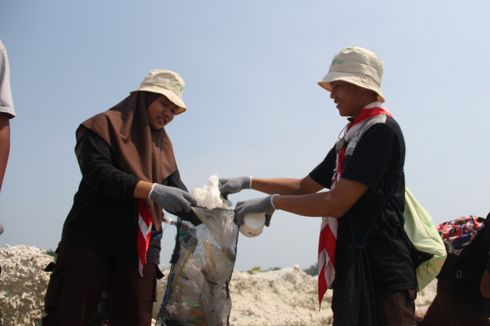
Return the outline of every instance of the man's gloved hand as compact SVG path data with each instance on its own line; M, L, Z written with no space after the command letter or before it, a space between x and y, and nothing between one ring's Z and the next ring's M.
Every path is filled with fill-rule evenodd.
M251 187L251 177L247 176L243 176L245 177L229 178L220 178L219 181L219 189L222 196L226 198L226 196L230 194L237 193L244 189L250 189Z
M166 186L159 184L154 183L152 189L150 192L149 197L154 201L162 208L169 212L174 214L182 211L187 212L191 212L191 205L196 205L196 202L189 193L182 190L178 188Z
M244 222L244 216L250 213L265 213L266 218L265 225L269 226L272 215L275 210L273 203L273 198L278 195L276 194L265 197L254 199L246 201L238 202L235 208L235 223L240 227Z

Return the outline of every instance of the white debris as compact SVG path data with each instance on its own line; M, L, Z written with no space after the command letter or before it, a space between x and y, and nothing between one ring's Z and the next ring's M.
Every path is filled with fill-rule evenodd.
M207 209L222 208L230 208L231 203L221 197L219 189L219 179L217 175L213 175L208 178L208 184L204 186L195 188L191 192L191 194L196 201L199 206L206 207Z

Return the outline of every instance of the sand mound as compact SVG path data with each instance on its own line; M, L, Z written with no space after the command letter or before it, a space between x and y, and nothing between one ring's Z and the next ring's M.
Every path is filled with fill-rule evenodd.
M246 272L234 272L230 285L230 292L232 300L232 309L230 317L230 326L246 326L275 325L279 326L298 325L330 325L332 317L330 308L331 292L329 290L323 302L321 311L318 310L316 287L316 278L305 273L298 268L285 268L277 270L251 274ZM27 326L38 325L42 314L43 298L50 275L42 270L54 258L42 250L34 247L20 245L0 248L0 265L3 269L0 278L0 310L3 314L3 326ZM417 296L417 310L424 313L434 296L435 286L435 281ZM165 278L158 283L159 296L155 305L154 314L158 311L166 282Z
M53 261L53 257L48 255L46 251L33 247L21 245L17 246L9 246L0 249L0 265L2 268L2 272L0 276L0 310L3 315L3 326L16 325L35 325L41 319L44 296L49 278L49 273L43 271L49 262Z

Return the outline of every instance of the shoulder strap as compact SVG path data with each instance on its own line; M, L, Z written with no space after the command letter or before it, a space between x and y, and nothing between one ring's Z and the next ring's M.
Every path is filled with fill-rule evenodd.
M396 189L396 186L395 186L380 209L370 225L361 243L358 243L360 244L366 244L367 240L373 229L379 217L382 213L388 204L394 193ZM349 218L349 223L351 231L353 242L356 244L358 244L352 228L351 219ZM351 215L349 214L348 218L350 216Z

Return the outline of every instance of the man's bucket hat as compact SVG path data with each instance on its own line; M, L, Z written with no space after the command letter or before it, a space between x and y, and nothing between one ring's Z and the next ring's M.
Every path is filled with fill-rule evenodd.
M368 49L357 47L349 47L341 50L333 59L328 72L322 80L318 84L328 91L332 90L331 82L341 80L375 92L377 93L379 102L384 102L384 99L381 88L381 84L383 72L383 63L379 57Z
M141 91L146 91L161 94L166 97L178 107L176 114L179 114L185 112L187 108L182 99L183 91L185 83L182 77L175 72L168 70L157 68L149 71L147 75L144 78L139 88L132 92Z

